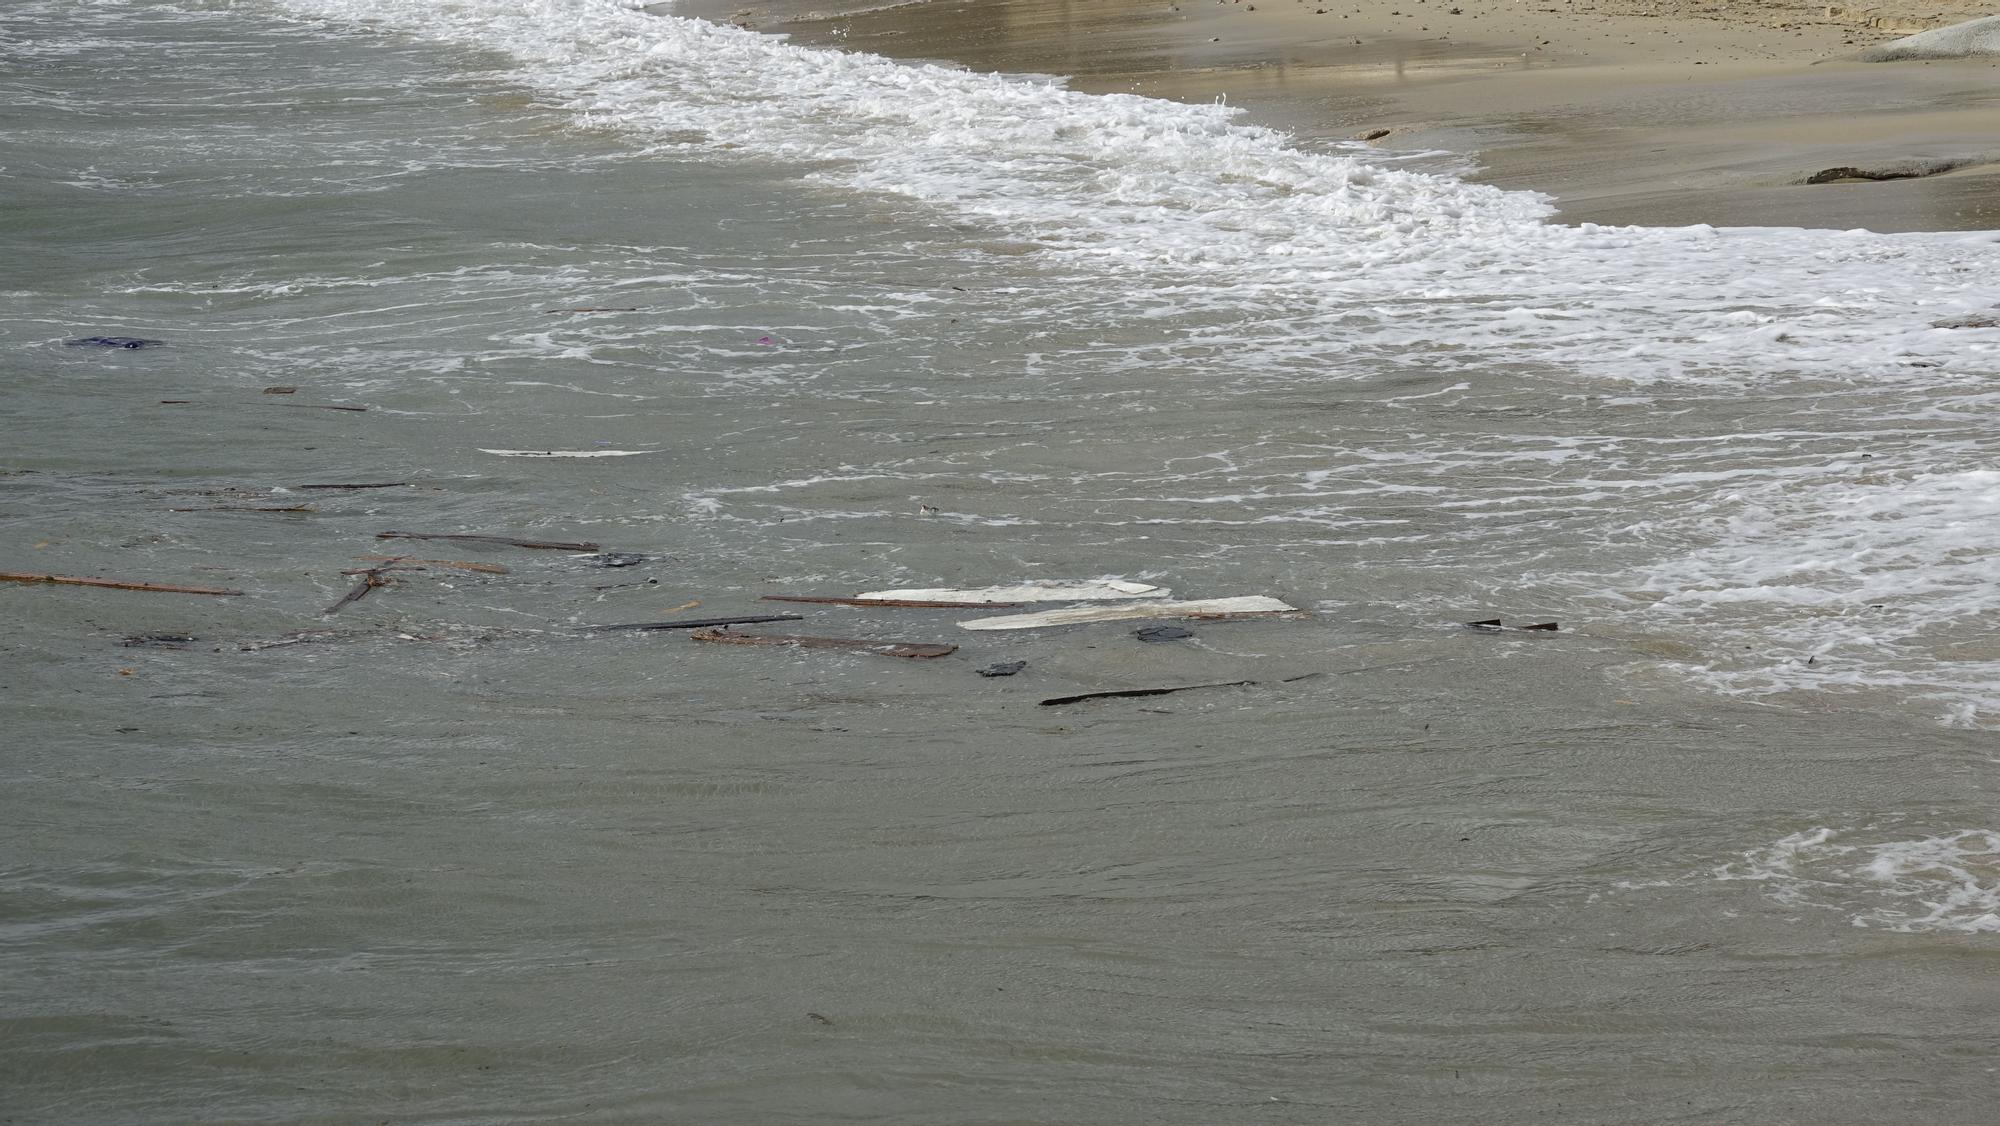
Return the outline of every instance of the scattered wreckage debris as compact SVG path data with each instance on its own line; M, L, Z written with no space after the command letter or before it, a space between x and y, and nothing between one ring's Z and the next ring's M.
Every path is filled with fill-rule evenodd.
M731 633L724 629L705 629L690 636L697 641L745 645L766 645L851 651L893 657L916 659L932 659L947 656L958 650L955 644L916 643L790 635L752 635Z
M939 609L984 609L1014 607L1023 603L1002 603L975 601L945 601L852 597L787 595L765 595L760 597L760 601L866 607Z
M961 628L972 630L1014 630L1121 620L1154 618L1169 619L1231 620L1298 615L1304 612L1281 600L1265 596L1239 596L1200 600L1138 602L1114 605L1072 607L1026 614L975 619L958 623Z
M588 630L707 630L716 626L755 626L764 622L804 622L805 618L799 614L747 614L738 618L687 618L678 622L621 622L612 626L583 626Z
M854 597L867 601L953 601L989 605L1058 601L1099 601L1147 598L1162 599L1170 597L1171 591L1152 585L1121 580L1055 581L1050 580L977 588L913 588L864 592Z
M1554 621L1542 623L1513 626L1504 625L1501 618L1464 622L1467 628L1487 632L1559 632L1559 623Z
M444 540L449 541L479 543L533 549L593 553L601 551L601 545L593 542L579 542L539 541L484 534L440 533L426 533L395 531L376 533L376 539Z
M72 585L147 592L176 593L219 596L242 596L245 592L234 589L94 578L33 573L0 572L0 582L9 582L35 584Z

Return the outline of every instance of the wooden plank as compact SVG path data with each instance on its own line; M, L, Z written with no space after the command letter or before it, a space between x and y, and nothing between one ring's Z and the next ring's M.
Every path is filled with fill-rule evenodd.
M975 619L958 623L961 628L972 630L1014 630L1135 619L1177 619L1230 620L1299 614L1298 609L1280 600L1264 596L1240 596L1217 599L1128 603L1072 607L1034 613Z
M377 539L445 540L449 541L482 543L531 549L556 550L579 552L599 552L602 546L593 542L533 541L493 535L478 534L419 533L395 531L388 531L376 534Z
M800 614L746 616L598 625L583 627L595 631L639 631L685 629L702 629L721 626L804 620Z
M1055 581L1046 580L980 588L916 588L863 592L855 597L869 601L957 601L981 604L1006 604L1059 601L1100 601L1144 598L1157 600L1170 597L1171 591L1157 586L1120 580Z
M136 591L193 594L219 596L241 596L246 592L231 589L91 578L48 574L0 572L0 581L35 584L72 585Z

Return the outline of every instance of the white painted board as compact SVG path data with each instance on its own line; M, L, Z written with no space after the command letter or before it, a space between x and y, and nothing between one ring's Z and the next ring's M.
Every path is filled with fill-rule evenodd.
M1265 596L1240 596L1201 600L1137 602L1113 605L1071 607L1025 614L1007 615L959 622L960 627L971 630L1012 630L1132 619L1193 618L1214 615L1252 615L1294 612L1298 609L1278 599Z

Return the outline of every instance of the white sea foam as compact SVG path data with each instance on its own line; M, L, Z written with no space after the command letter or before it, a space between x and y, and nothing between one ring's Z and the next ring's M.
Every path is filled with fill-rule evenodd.
M1740 860L1718 867L1712 874L1718 880L1761 882L1772 900L1789 907L1844 912L1854 926L1905 933L1939 932L2000 933L2000 832L1984 829L1961 829L1908 839L1894 839L1895 826L1866 825L1842 832L1825 826L1792 834L1744 854Z

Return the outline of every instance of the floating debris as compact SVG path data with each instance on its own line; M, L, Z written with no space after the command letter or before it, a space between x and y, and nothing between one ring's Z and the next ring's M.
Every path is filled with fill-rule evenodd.
M575 552L599 552L602 545L592 542L535 541L485 534L420 533L396 531L387 531L375 534L377 539L446 540L450 541L483 543L531 549L556 550Z
M1013 630L1130 619L1169 618L1225 620L1276 616L1301 613L1297 608L1280 600L1265 596L1239 596L1201 600L1145 602L1118 605L1072 607L1035 613L976 619L958 623L961 628L972 630Z
M1195 636L1194 632L1183 627L1172 625L1155 625L1137 628L1133 635L1142 642L1164 642L1191 638Z
M64 341L67 346L136 349L164 346L165 341L155 339L117 336L92 336Z
M366 490L407 487L409 482L378 482L376 483L340 483L306 484L294 486L299 489L330 490Z
M995 678L1012 676L1024 670L1029 662L1023 660L1000 662L974 670L982 677Z
M1062 706L1097 699L1145 697L1156 696L1201 689L1255 685L1256 681L1245 680L1232 682L1220 682L1168 687L1102 691L1045 699L1039 702L1040 706Z
M949 609L982 609L1018 606L1022 603L995 603L971 601L937 601L877 598L785 595L764 595L759 600L777 602L894 608Z
M366 554L356 557L362 560L398 564L407 564L415 566L439 566L491 574L506 575L511 573L507 567L497 564L469 561L429 559L373 554Z
M136 591L192 594L218 596L242 596L245 592L232 589L92 578L31 573L0 572L0 581L33 584L74 585Z
M595 631L617 631L621 630L638 631L684 629L701 629L733 625L805 620L800 614L747 616L596 625L583 627Z
M582 555L576 558L589 565L607 568L620 568L638 565L648 561L648 557L642 554L627 552L602 552L594 554Z
M1057 601L1096 601L1169 597L1172 591L1148 584L1118 580L1089 580L1085 581L1034 581L1009 585L963 589L945 588L903 589L863 592L855 597L865 601L954 601L981 604L1010 604Z
M194 636L165 633L152 633L125 637L120 644L125 647L137 647L182 650L199 639Z
M1517 626L1506 626L1501 619L1496 618L1463 623L1469 628L1482 631L1517 632L1558 632L1559 626L1558 622L1550 622Z

